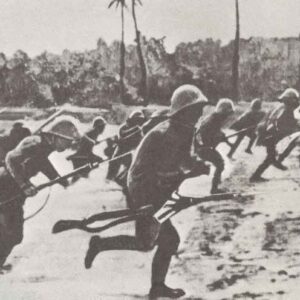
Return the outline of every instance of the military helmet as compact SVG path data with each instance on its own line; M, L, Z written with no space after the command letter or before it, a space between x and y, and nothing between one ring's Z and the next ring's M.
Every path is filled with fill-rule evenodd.
M235 107L233 101L227 98L223 98L219 100L215 109L215 111L219 113L226 114L233 113L235 111Z
M62 118L58 118L53 122L48 125L48 126L42 131L50 134L66 140L72 141L76 140L80 138L80 134L78 128L78 126L76 126L76 121L74 121L69 115L68 117L64 116Z
M262 106L262 102L261 99L257 98L256 98L251 101L251 105L249 106L251 106L251 110L255 111L259 111L260 110Z
M105 119L103 117L97 116L99 117L95 117L93 120L93 128L98 128L102 127L104 128L107 123Z
M23 122L19 121L17 121L13 124L13 128L19 128L23 127L24 123L23 125Z
M277 98L280 100L287 98L295 98L299 99L299 93L296 89L292 88L288 88Z
M179 87L174 91L172 96L171 99L171 105L169 113L169 116L172 116L176 114L180 111L187 107L197 104L203 104L203 106L208 103L208 99L206 97L200 90L200 89L193 85L189 85L187 84Z
M295 108L299 106L299 93L296 89L290 88L288 88L277 98L286 105L290 107Z
M132 112L131 113L128 118L130 120L134 120L145 119L145 117L144 113L140 110L135 110Z

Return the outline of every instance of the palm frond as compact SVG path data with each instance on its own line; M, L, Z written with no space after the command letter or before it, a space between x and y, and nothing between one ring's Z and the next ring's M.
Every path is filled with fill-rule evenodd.
M118 2L118 0L113 0L109 3L108 8L111 8L114 4Z

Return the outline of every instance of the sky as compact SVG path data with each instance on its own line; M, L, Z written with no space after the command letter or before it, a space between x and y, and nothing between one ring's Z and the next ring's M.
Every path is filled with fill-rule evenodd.
M31 56L39 54L45 50L59 54L65 49L82 51L96 48L96 43L99 37L103 38L109 43L114 40L120 38L120 11L115 9L107 9L109 0L0 0L0 51L11 56L17 49L22 49ZM173 51L176 45L181 42L187 42L206 38L221 39L224 44L234 38L235 22L234 0L143 0L143 6L137 8L137 16L141 32L148 37L152 36L158 38L166 36L165 43L168 51ZM300 0L240 0L241 30L241 35L244 39L252 36L275 37L299 36L300 30ZM134 30L129 8L125 13L126 31L126 43L133 43L134 37ZM127 0L129 5L131 0Z

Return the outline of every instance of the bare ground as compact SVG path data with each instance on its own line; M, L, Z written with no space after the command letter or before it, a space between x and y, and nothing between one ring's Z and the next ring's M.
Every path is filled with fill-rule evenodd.
M258 192L267 192L253 197L246 197L231 201L223 201L190 208L174 217L174 221L181 237L181 244L178 255L173 259L168 278L169 285L184 288L187 293L186 299L225 300L249 299L268 300L282 299L299 300L300 252L300 226L299 186L300 182L298 153L296 149L286 162L290 170L283 172L271 167L265 174L271 181L261 184L250 184L247 179L261 160L265 151L261 148L256 148L253 156L243 153L244 144L238 150L234 161L227 160L223 186L231 191ZM149 289L149 284L152 253L124 252L105 252L98 255L91 270L84 270L83 261L91 235L75 230L55 235L51 234L52 225L60 219L83 218L100 211L125 207L124 199L117 185L104 182L106 166L92 172L89 180L83 179L64 191L59 185L52 188L48 205L39 215L25 223L24 238L23 243L15 248L7 262L13 267L0 275L0 299L15 300L25 300L56 299L60 300L103 299L145 299ZM196 195L208 194L210 178L201 177L184 182L180 193ZM25 207L25 215L31 214L41 205L49 192L45 189L37 197L27 200ZM133 233L133 224L129 223L105 232L105 235ZM57 164L62 174L71 169L61 156L57 155L52 158ZM223 155L229 149L225 147L221 149Z

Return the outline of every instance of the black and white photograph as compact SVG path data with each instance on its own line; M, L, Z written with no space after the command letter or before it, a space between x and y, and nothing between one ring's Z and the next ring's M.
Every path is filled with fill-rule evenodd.
M0 300L161 300L174 299L193 300L300 300L300 0L0 0Z

